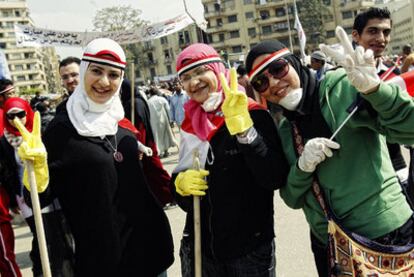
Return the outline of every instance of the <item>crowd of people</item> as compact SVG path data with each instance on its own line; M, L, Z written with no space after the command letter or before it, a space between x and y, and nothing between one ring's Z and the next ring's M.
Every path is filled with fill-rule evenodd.
M244 65L237 70L226 68L222 58L213 47L202 43L191 44L179 53L176 64L177 79L169 84L133 88L124 75L127 64L124 51L117 42L104 38L95 39L87 45L81 58L69 57L60 62L59 71L67 94L57 107L51 108L46 98L36 95L30 103L14 95L13 82L0 79L0 241L0 272L2 276L21 276L14 252L14 240L10 211L23 214L34 237L31 255L34 276L43 276L30 198L27 161L32 161L39 194L53 276L132 276L165 277L174 259L171 229L164 208L177 205L187 213L180 248L181 274L185 277L195 276L195 243L193 197L200 197L202 277L246 276L267 277L276 276L274 194L276 190L290 208L303 210L309 225L312 251L319 277L330 276L328 241L328 221L311 187L316 179L332 212L347 229L383 245L406 245L414 243L413 192L413 158L408 166L401 153L401 148L414 146L414 101L401 87L384 81L413 67L414 55L407 44L401 57L391 63L383 56L393 27L388 9L371 8L355 16L351 42L343 29L338 26L336 33L344 52L339 52L323 44L311 54L308 66L278 40L264 41L249 49ZM179 147L179 160L171 176L163 167L161 158L168 157L170 147ZM174 137L173 126L181 132L179 141ZM346 123L342 124L355 106L357 110ZM199 158L199 168L194 167L195 150Z

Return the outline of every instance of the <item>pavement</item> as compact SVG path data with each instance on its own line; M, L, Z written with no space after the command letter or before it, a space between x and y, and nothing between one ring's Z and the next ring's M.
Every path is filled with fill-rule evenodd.
M274 198L275 210L276 250L276 275L279 277L317 277L317 272L313 260L313 256L310 248L309 229L308 225L301 210L293 210L287 207L280 198L277 191ZM14 228L16 240L16 254L18 263L21 268L24 277L31 277L31 263L29 257L29 253L31 246L31 234L28 227L24 225L15 225ZM181 236L184 224L185 214L179 207L165 210L171 225L174 240L175 250L175 262L168 270L168 277L180 277L180 262L178 254ZM178 148L170 148L171 155L162 159L163 164L168 172L172 171L178 161ZM403 150L404 158L408 158L407 152ZM177 131L178 130L174 130L177 138L179 137Z

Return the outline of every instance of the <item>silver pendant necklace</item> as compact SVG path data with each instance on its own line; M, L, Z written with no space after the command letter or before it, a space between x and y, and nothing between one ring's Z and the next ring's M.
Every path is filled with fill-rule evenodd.
M105 140L107 141L114 152L113 155L114 160L118 162L122 162L123 161L123 157L122 153L117 151L117 141L116 134L114 135L115 139L115 147L114 147L106 136L105 135Z

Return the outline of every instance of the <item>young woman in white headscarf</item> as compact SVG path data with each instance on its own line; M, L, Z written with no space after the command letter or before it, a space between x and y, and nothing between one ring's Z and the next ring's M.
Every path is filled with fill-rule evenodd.
M173 249L171 231L166 215L149 190L138 159L138 151L136 138L130 131L118 126L118 122L125 117L119 94L120 87L123 79L126 62L124 51L117 43L109 39L102 38L94 40L87 45L80 66L80 82L64 108L49 125L43 139L47 151L50 176L49 189L40 195L44 197L50 192L58 197L73 233L75 244L75 276L159 276L173 263Z

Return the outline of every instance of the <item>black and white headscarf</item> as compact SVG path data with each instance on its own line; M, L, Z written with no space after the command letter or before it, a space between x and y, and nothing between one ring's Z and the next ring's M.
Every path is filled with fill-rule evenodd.
M278 52L284 52L281 57L285 58L298 74L303 92L302 98L296 110L294 111L284 110L283 114L288 120L297 122L304 138L319 136L329 137L331 132L324 119L320 111L319 96L319 83L314 76L306 66L303 66L299 58L290 52L286 51L287 47L277 40L271 40L269 41L261 42L251 49L246 58L246 68L250 76L253 73L258 74L266 68L265 65L260 71L254 72L253 64L256 58L264 54L272 54ZM268 102L268 106L275 105ZM318 134L315 133L317 130Z

